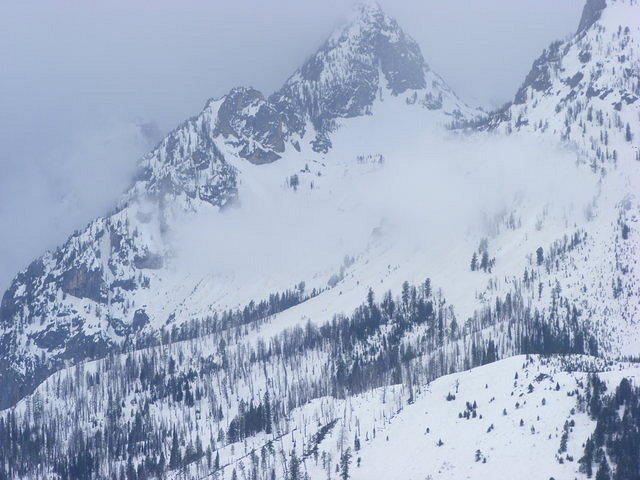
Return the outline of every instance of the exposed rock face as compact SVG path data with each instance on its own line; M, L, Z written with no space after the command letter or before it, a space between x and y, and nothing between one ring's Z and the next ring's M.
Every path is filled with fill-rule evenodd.
M134 258L134 264L136 268L141 269L158 269L162 268L164 262L163 257L159 254L154 253L145 251L143 255L136 255Z
M528 99L527 93L531 90L538 92L544 92L548 90L552 87L552 73L557 66L562 57L562 53L560 50L561 42L554 42L547 48L539 58L535 60L531 69L517 93L513 103L517 105L524 104Z
M106 293L104 290L104 285L102 279L102 271L98 269L90 271L83 266L72 268L63 272L60 285L61 290L66 294L72 295L78 298L86 298L91 299L97 302L104 302L106 299Z
M600 19L602 11L606 6L606 0L587 0L587 1L584 7L577 31L578 34L582 32L591 27L594 23Z
M285 126L281 115L274 106L266 101L261 93L254 89L248 88L235 88L224 99L219 108L216 125L214 133L221 134L226 138L230 136L238 139L237 143L241 148L239 155L255 164L270 163L280 158L280 154L285 150Z

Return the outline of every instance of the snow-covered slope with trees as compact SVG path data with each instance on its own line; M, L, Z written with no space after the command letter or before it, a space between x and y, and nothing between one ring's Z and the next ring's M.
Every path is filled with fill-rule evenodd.
M168 329L193 318L202 320L213 311L212 291L186 315L176 315L185 298L197 296L202 279L167 274L171 247L168 238L176 219L207 214L243 200L237 196L240 185L264 181L265 174L258 166L287 156L276 184L269 184L264 188L280 190L283 182L312 161L320 165L330 146L332 133L354 116L373 115L384 100L414 109L419 120L434 125L479 113L463 104L438 76L429 69L414 41L377 7L361 5L346 26L338 30L277 93L268 99L252 88L236 88L220 99L208 101L202 112L179 126L140 162L139 174L111 215L100 218L72 236L62 247L41 257L19 274L3 297L0 312L3 334L0 338L0 378L6 387L0 394L0 406L8 406L62 365L102 356L123 342L135 343L132 334L156 334L162 326ZM243 295L243 302L266 298L275 290L263 289ZM275 287L282 292L305 278L289 278ZM219 285L218 298L237 290L237 285ZM217 312L238 305L237 303L214 305Z
M575 151L580 161L589 165L599 179L598 189L586 214L591 222L582 227L588 238L577 255L571 255L555 265L557 272L552 278L562 289L573 288L572 297L579 298L584 310L592 316L595 328L602 328L604 341L610 340L626 355L637 355L637 327L640 298L639 259L638 241L635 236L640 208L638 194L640 182L640 146L638 134L640 129L640 48L639 3L634 0L588 0L576 33L567 40L553 42L535 62L513 101L495 113L473 124L474 128L519 137L536 137L564 143Z
M515 465L528 465L537 478L585 478L608 465L614 470L635 469L603 438L615 438L621 425L638 421L638 393L621 379L634 378L640 353L639 178L637 157L640 19L636 0L588 0L577 34L553 45L536 61L512 103L487 116L463 103L426 63L416 43L376 6L365 5L287 80L280 90L267 97L252 88L236 88L178 127L140 162L138 175L110 214L93 221L54 252L47 252L17 276L0 303L0 433L0 478L269 478L502 478ZM609 421L623 404L622 423ZM601 381L619 392L606 397Z

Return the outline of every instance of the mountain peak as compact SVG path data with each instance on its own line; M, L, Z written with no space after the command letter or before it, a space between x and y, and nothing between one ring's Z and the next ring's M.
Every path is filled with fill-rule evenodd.
M318 53L331 53L338 57L342 54L349 54L359 57L365 57L372 68L379 68L387 81L387 86L395 96L409 89L420 89L426 87L425 72L428 68L417 43L407 34L403 30L395 19L387 15L376 2L361 2L354 5L354 14L346 24L335 31Z
M400 28L395 20L386 14L380 5L376 2L361 1L353 4L351 9L351 13L346 22L341 28L338 28L337 33L339 33L344 29L345 25L351 25L356 24L378 29L391 27L396 30Z
M400 27L396 20L384 13L377 3L362 2L354 5L353 13L346 23L334 31L324 43L287 81L281 89L269 98L287 118L289 125L303 126L309 119L319 136L314 146L322 150L329 144L326 134L331 128L335 119L365 115L370 113L375 99L379 96L385 97L385 91L392 96L411 93L414 97L406 103L418 103L432 110L442 109L449 114L459 115L461 110L467 109L440 77L430 70L417 43Z
M385 15L381 7L378 2L374 1L359 1L353 3L352 8L352 14L357 17L364 18L373 18L380 15Z

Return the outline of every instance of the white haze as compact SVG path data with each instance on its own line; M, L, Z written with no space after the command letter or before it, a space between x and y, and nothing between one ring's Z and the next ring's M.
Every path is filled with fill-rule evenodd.
M136 167L135 160L151 148L154 136L149 127L133 123L108 122L95 130L80 133L70 132L64 142L60 142L55 150L43 152L26 162L18 157L6 158L2 165L11 172L0 177L0 291L18 270L24 268L26 262L43 253L45 249L61 244L76 229L82 228L90 219L103 215L114 207L119 196L130 182Z
M290 279L308 279L318 272L339 267L345 255L358 256L374 238L371 233L379 226L385 241L406 252L428 250L431 257L437 258L463 237L470 235L474 242L486 234L486 219L518 206L526 222L548 205L556 215L583 221L584 207L594 196L594 178L584 166L577 167L575 154L548 145L518 138L448 139L435 136L403 143L385 152L386 162L382 168L355 167L327 192L321 189L294 192L288 187L277 187L257 195L244 195L240 208L187 220L173 231L179 268L200 274L231 276L241 282L285 271Z
M136 159L150 147L147 140L139 141L139 132L130 130L136 118L154 121L164 133L200 109L207 98L222 95L235 85L251 85L267 93L277 89L292 71L319 46L348 10L348 2L341 0L314 1L274 0L214 1L196 0L188 2L121 0L98 2L24 0L19 2L0 2L0 56L3 60L0 81L0 233L0 293L16 273L46 249L58 246L74 229L78 229L111 206L127 184ZM519 2L504 0L453 2L406 0L383 0L379 3L419 42L427 62L449 82L463 99L490 107L511 98L534 59L549 42L576 30L582 0Z

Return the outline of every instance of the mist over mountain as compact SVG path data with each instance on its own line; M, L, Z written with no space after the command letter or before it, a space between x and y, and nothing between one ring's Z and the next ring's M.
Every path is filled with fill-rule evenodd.
M43 252L12 278L0 304L0 479L179 478L253 479L378 478L511 478L516 467L526 467L530 479L632 479L640 476L640 392L637 381L640 352L639 152L640 118L640 4L635 0L587 0L570 36L553 42L536 57L505 105L487 112L453 89L401 23L377 3L359 3L271 92L238 85L205 101L202 108L163 136L156 125L140 121L98 136L79 135L77 152L41 178L32 173L35 202L56 202L69 212L58 219L43 213L39 228L69 229L56 248ZM72 180L86 157L97 152L105 145L88 182ZM129 150L140 150L133 165L120 158ZM90 191L96 202L75 208Z
M157 124L162 135L201 107L206 98L220 96L236 85L252 86L268 95L282 86L283 82L348 14L348 1L296 2L285 0L252 2L196 1L189 9L171 2L156 2L153 11L140 2L111 2L106 5L81 5L76 2L7 2L0 7L0 15L7 20L0 34L0 56L5 59L0 87L11 94L1 96L2 126L0 137L4 152L0 157L0 221L12 224L12 229L1 229L0 289L5 290L16 271L24 268L33 257L60 244L68 233L105 211L105 200L114 200L116 193L103 198L92 195L92 188L78 191L77 184L90 185L105 164L103 155L110 157L109 174L99 181L112 192L122 192L134 161L154 146L137 143L131 127L138 118ZM382 3L424 50L430 63L468 103L491 109L510 98L528 69L532 57L553 38L561 38L575 29L581 4L576 0L558 5L548 0L520 6L504 0L470 1L463 5L406 0ZM59 177L56 164L68 164L70 158L83 158L77 168L69 169L49 196L49 185L35 184L35 178ZM77 214L69 222L58 190L81 192L73 206ZM84 138L112 138L111 142L88 141ZM39 192L45 192L49 201L43 201Z

